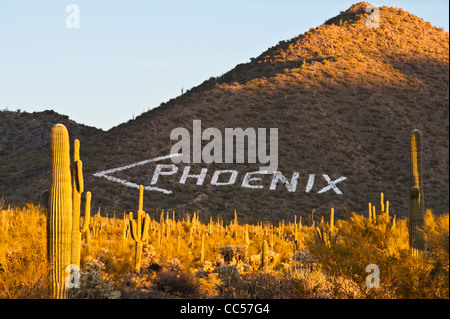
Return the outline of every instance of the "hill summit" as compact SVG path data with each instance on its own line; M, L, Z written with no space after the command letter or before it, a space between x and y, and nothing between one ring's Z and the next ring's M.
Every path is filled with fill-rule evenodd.
M425 205L436 213L448 211L448 134L449 130L448 109L449 34L400 8L379 7L379 27L369 27L367 22L373 12L366 12L368 2L355 5L317 27L288 41L282 41L247 63L240 64L222 76L211 79L160 106L106 132L93 129L69 131L72 139L80 138L87 189L93 192L93 203L111 211L132 210L136 208L137 190L132 186L142 184L148 187L143 204L148 212L163 209L199 211L201 215L231 217L235 208L242 217L275 219L288 218L294 214L309 216L314 209L316 217L325 214L334 206L339 216L344 217L351 211L365 212L368 202L378 203L381 191L390 202L391 211L399 216L407 215L408 208L409 162L409 137L412 129L422 130L424 141L423 168L425 196ZM245 185L246 174L257 171L260 164L180 163L170 172L173 163L166 158L175 142L170 140L171 130L182 127L192 133L194 120L201 120L202 128L216 128L222 132L227 128L278 128L278 170L281 176L273 188L274 175L250 175L256 178ZM14 202L37 201L39 193L48 186L49 168L43 160L27 161L27 166L15 160L27 156L17 150L15 155L0 153L0 173L3 182L0 189L6 200ZM33 153L33 158L48 159L47 144ZM8 134L8 140L0 141L1 153L6 142L22 146L19 138ZM201 184L195 177L182 178L187 165L189 175L198 175L207 169ZM19 123L1 125L2 136ZM156 184L152 184L158 166L165 174L160 174ZM24 182L14 177L27 178L27 190L23 188ZM340 193L331 187L333 180ZM242 187L249 185L262 187Z

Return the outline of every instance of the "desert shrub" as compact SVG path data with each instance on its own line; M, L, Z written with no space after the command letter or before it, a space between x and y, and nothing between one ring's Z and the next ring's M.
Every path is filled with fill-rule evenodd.
M93 261L92 263L88 263L84 269L80 271L79 276L79 288L71 288L69 291L69 299L120 299L121 295L120 291L116 291L113 287L113 283L109 281L105 281L101 273L104 268L104 264L98 261Z
M241 291L237 297L240 298L263 299L290 298L291 283L282 272L277 272L267 271L263 272L259 271L246 275L243 279L241 286Z
M217 284L216 286L219 292L219 296L223 298L236 298L239 292L242 291L242 286L241 288L242 283L239 272L236 265L221 265L217 270L220 280L220 284Z
M198 281L196 277L190 273L174 271L164 271L159 273L155 279L155 289L159 291L163 292L167 294L182 298L194 298L199 297L200 293L200 286Z
M425 232L430 240L429 243L436 253L427 251L418 257L412 256L409 250L407 224L405 220L397 221L394 226L392 219L385 214L378 215L376 219L372 221L354 213L349 221L340 221L337 225L339 232L335 242L331 245L316 241L310 242L309 246L313 256L330 276L338 277L344 275L357 285L365 298L444 298L448 297L448 255L442 247L445 246L446 231L448 231L448 215L439 218L439 222L434 222L434 218L428 212ZM381 286L379 289L369 289L365 288L366 267L371 264L379 266Z
M247 251L248 247L244 246L234 246L228 245L223 247L219 247L219 252L222 256L224 260L227 264L245 260L247 255Z
M291 298L304 299L302 298L323 299L329 299L333 298L332 289L332 284L329 276L325 273L319 268L315 268L313 269L294 269L288 273L287 278L290 283L290 290Z

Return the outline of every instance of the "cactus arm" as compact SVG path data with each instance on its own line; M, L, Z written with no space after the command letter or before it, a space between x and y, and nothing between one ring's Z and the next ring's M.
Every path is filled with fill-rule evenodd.
M133 220L131 220L130 223L131 236L134 241L138 242L139 240L138 236L137 235L136 230L137 226L135 221Z
M130 232L131 236L134 241L138 242L139 238L137 234L137 226L136 222L133 218L133 214L131 211L129 214L130 228Z
M143 230L142 234L141 241L144 242L148 239L149 234L150 218L150 217L147 213L144 219L144 223Z
M74 162L76 162L80 160L79 152L80 148L80 141L77 139L75 139L74 142Z
M144 214L143 211L138 211L137 216L137 237L140 239L142 236L142 228L143 214Z
M82 193L84 192L84 182L82 166L83 166L81 160L79 160L75 162L75 174L76 188L77 192L81 194Z
M86 194L85 213L83 224L80 231L82 233L86 232L89 226L90 217L91 205L91 192L88 191Z

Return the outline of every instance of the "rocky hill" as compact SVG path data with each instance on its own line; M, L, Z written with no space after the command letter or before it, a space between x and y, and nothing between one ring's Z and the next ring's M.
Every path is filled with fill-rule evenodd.
M242 217L275 219L298 215L310 216L314 209L316 217L325 214L334 206L340 217L345 217L352 211L365 212L368 201L378 205L380 191L390 203L391 211L399 216L406 216L408 211L409 162L409 135L415 127L423 132L425 205L436 213L448 211L449 125L448 85L449 81L449 33L401 9L381 7L379 28L369 28L366 21L370 13L366 12L367 3L359 3L321 25L288 41L282 41L248 63L241 64L221 77L211 79L160 106L106 132L76 124L63 117L50 112L29 113L0 112L0 191L8 202L38 201L40 193L48 186L48 137L51 126L59 121L68 125L71 138L81 139L81 158L84 164L86 188L93 192L93 203L111 211L136 210L138 191L132 187L141 184L148 187L144 203L146 211L155 213L161 209L198 210L202 216L217 215L230 218L235 208ZM260 164L176 164L177 171L170 175L160 175L156 183L152 185L156 164L172 165L171 160L166 158L175 142L170 140L170 132L177 127L185 128L192 134L193 120L201 120L202 129L212 127L224 132L226 128L278 128L278 170L286 179L286 186L281 179L272 186L273 175L250 175L258 179L245 184L245 174L259 170ZM204 180L199 186L195 178L188 178L184 184L180 179L186 166L190 167L189 174L197 174L207 168ZM228 185L221 185L233 176L221 170L236 171L236 180ZM330 187L334 180L337 190ZM220 178L214 182L215 172ZM173 166L163 166L166 171Z

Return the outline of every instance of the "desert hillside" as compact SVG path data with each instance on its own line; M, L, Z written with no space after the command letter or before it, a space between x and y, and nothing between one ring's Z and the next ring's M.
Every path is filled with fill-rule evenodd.
M297 215L324 215L334 206L338 218L349 216L351 211L364 212L368 201L376 202L381 191L391 203L391 211L398 216L406 216L408 208L409 164L409 136L414 128L423 132L423 169L425 206L437 214L448 212L449 124L449 34L418 17L398 8L380 7L380 28L367 28L366 3L358 3L316 28L287 41L280 42L249 62L241 64L220 77L211 79L160 106L106 132L76 124L64 117L48 112L30 114L4 111L0 112L0 192L8 203L39 202L41 193L49 186L48 139L51 126L59 122L68 125L71 139L80 138L86 189L93 193L93 205L112 211L122 212L134 208L137 190L93 174L167 155L174 143L170 138L171 129L182 127L192 131L193 120L202 120L202 128L215 127L222 131L226 128L278 128L279 162L278 169L289 181L295 172L300 176L295 191L291 192L280 182L274 191L269 188L272 176L261 176L261 190L241 187L245 173L258 170L260 164L189 164L192 174L198 174L203 167L208 169L203 185L196 185L194 179L188 179L184 185L179 182L184 164L179 164L178 172L172 176L161 176L156 186L172 191L170 195L155 191L146 193L146 210L155 213L161 208L200 212L200 217L210 215L232 218L235 208L244 220L279 219ZM149 185L155 168L155 161L113 173L114 178L134 184ZM236 183L226 186L211 185L214 171L231 169L238 172ZM332 180L347 177L337 185L342 195L332 190L319 193L327 184L324 173ZM313 187L307 192L307 182L313 173L316 178Z

